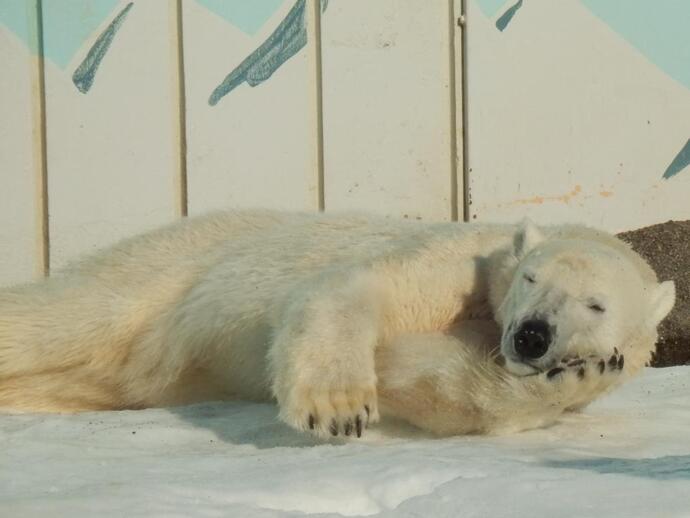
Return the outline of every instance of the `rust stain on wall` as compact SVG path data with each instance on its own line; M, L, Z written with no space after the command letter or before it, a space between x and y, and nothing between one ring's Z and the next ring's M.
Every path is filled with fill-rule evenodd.
M530 198L520 199L513 201L508 205L528 205L533 204L540 205L548 201L554 201L568 204L574 198L581 194L582 190L581 185L575 185L571 191L560 196L535 196Z

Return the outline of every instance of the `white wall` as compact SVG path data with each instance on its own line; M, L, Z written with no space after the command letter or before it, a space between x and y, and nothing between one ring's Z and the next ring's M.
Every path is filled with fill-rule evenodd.
M690 3L665 0L650 15L642 0L629 0L624 9L599 0L467 0L464 35L459 24L461 0L123 0L1 0L0 13L0 285L26 281L121 238L182 217L218 208L258 206L300 210L364 209L392 216L433 220L514 220L528 215L543 222L582 221L617 231L690 215L690 74L686 75L690 34L678 20L690 17ZM645 24L637 23L644 6Z
M668 170L676 156L690 164L690 2L672 0L611 2L604 0L525 0L502 32L495 25L512 2L493 10L490 0L469 1L468 82L469 174L471 201L469 212L472 219L498 221L513 220L527 214L538 222L583 222L614 231L628 230L671 219L690 219L690 167Z

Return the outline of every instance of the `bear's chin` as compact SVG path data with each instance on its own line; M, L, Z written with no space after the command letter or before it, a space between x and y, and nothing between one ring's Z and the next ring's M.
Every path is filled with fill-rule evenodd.
M506 370L515 375L519 377L522 377L535 375L541 372L538 368L521 362L517 362L506 357L504 366Z

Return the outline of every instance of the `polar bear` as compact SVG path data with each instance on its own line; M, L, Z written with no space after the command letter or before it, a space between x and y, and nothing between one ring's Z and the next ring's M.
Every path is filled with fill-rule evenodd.
M217 399L276 400L281 420L294 428L325 437L340 434L358 436L384 412L439 434L511 432L549 424L565 410L579 408L644 366L656 341L656 326L674 305L674 285L670 281L659 283L650 267L626 245L606 233L579 226L537 227L533 224L511 225L409 222L356 214L296 214L268 211L221 212L194 218L124 241L41 282L0 290L0 406L13 410L61 412L174 405Z

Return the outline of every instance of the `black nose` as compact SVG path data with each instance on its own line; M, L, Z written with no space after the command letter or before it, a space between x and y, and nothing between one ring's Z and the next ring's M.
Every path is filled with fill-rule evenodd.
M551 333L548 324L542 320L529 320L522 323L520 327L515 334L514 339L515 352L524 358L531 359L536 359L541 357L546 353L551 342Z

